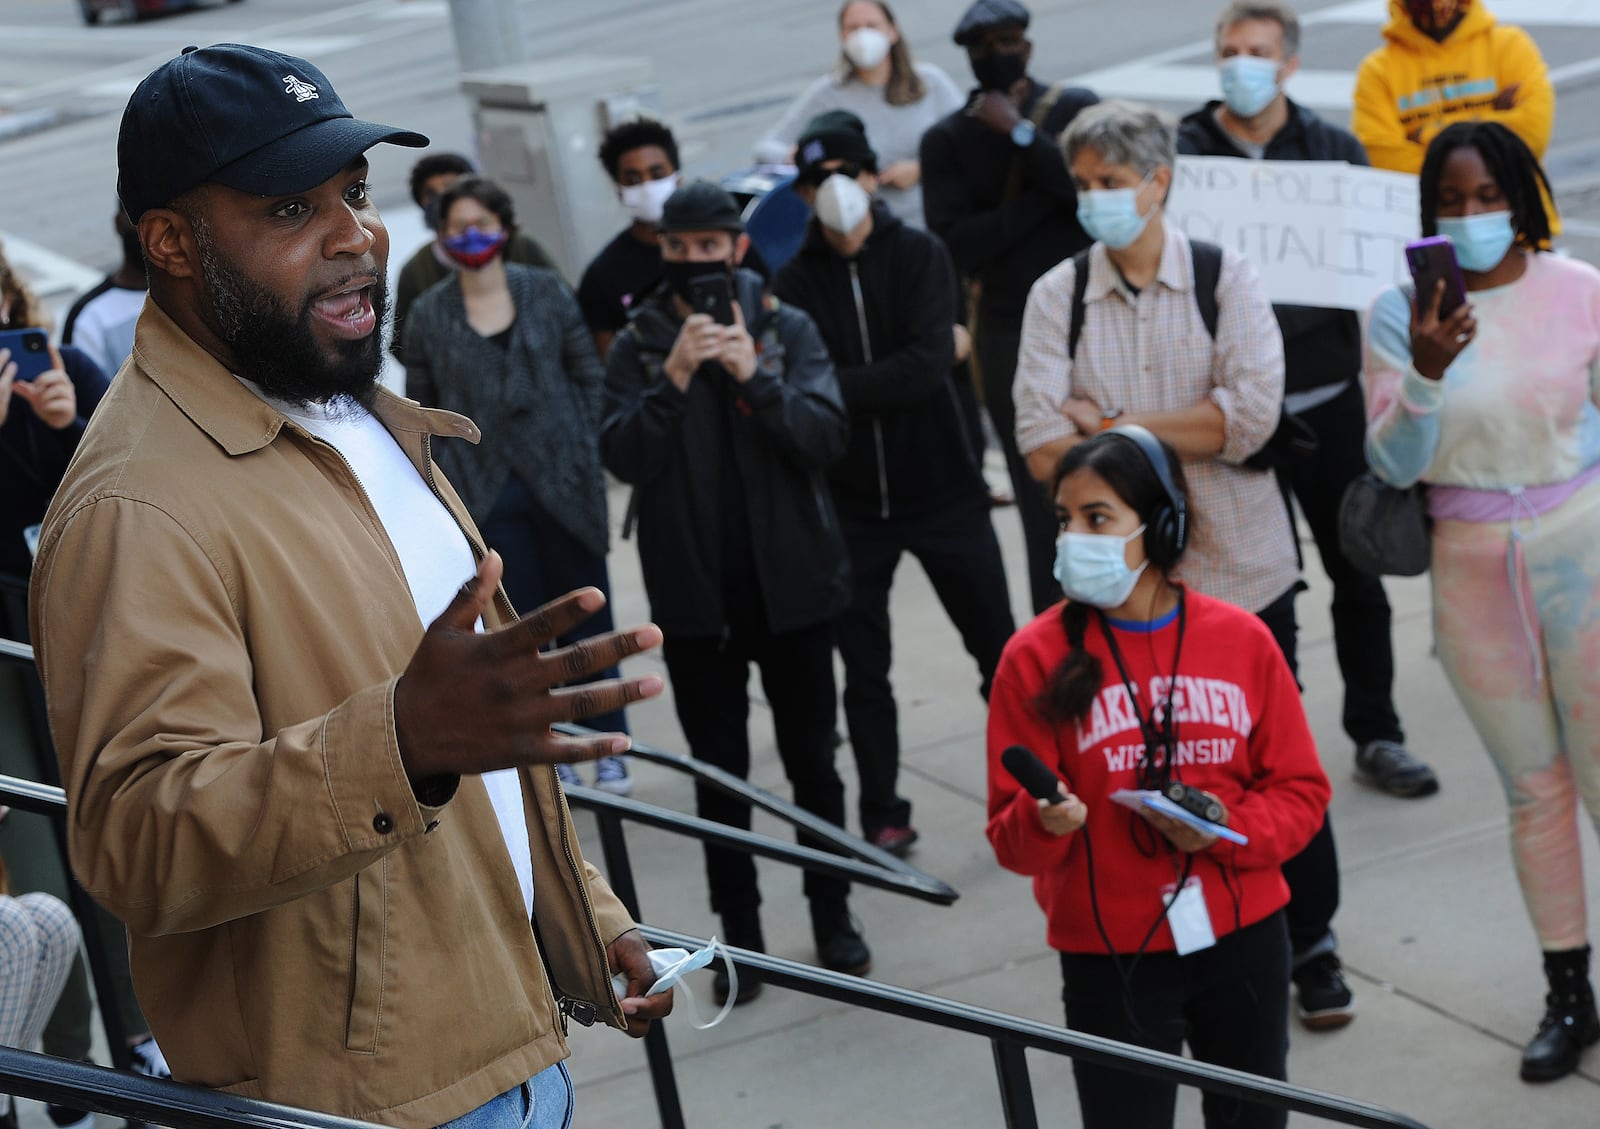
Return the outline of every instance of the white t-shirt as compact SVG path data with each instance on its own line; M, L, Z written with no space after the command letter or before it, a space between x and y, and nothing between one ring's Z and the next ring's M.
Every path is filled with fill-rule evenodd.
M366 409L346 400L331 408L320 404L290 405L263 394L253 383L239 378L251 391L308 432L332 445L352 468L398 554L421 621L426 626L439 616L478 567L472 549L457 523L382 423ZM482 774L531 920L533 905L533 872L520 779L516 769L505 769Z
M85 352L99 365L108 379L116 374L131 352L137 320L142 310L146 296L146 290L110 286L82 307L73 322L71 343Z

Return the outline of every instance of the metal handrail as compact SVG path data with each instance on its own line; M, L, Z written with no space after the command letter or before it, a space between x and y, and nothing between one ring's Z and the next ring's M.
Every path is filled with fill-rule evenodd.
M1024 1050L1040 1050L1147 1077L1305 1113L1338 1123L1380 1129L1428 1129L1419 1121L1380 1106L998 1012L981 1007L753 951L728 948L737 965L759 970L767 983L991 1040L1009 1126L1026 1129L1037 1126ZM0 1091L16 1082L18 1095L185 1129L214 1129L242 1125L263 1129L270 1123L252 1119L265 1111L288 1123L333 1129L351 1129L362 1124L318 1115L296 1122L303 1112L202 1090L226 1103L241 1103L242 1116L232 1120L227 1109L209 1105L188 1087L19 1051L0 1049ZM61 817L66 809L63 790L0 774L0 802ZM633 807L649 807L651 824L694 834L706 822L596 792L605 824L631 817ZM654 944L699 949L705 939L642 924L642 934ZM774 858L782 853L774 848L804 849L769 840ZM625 878L629 903L634 901L631 878ZM173 1109L186 1119L173 1120Z
M618 814L643 825L686 835L706 843L797 865L811 873L820 873L903 894L940 905L951 905L959 895L951 886L918 870L910 874L799 844L792 844L767 836L580 785L562 785L570 807Z
M288 1125L304 1129L380 1129L370 1123L231 1094L224 1091L143 1076L86 1063L0 1046L0 1093L175 1129L283 1129Z
M1036 1049L1167 1082L1194 1086L1208 1092L1269 1104L1344 1124L1386 1129L1427 1129L1422 1123L1386 1108L1305 1087L1072 1030L893 985L836 972L764 953L727 947L737 966L759 970L764 982L910 1020L980 1036L1021 1049ZM640 931L653 945L699 949L707 940L643 924Z
M818 840L828 843L834 851L903 877L908 882L889 887L921 899L947 905L957 900L960 894L947 883L922 871L910 863L871 844L823 818L752 784L747 780L710 763L634 741L629 756L677 771L778 818ZM557 724L555 730L574 736L595 736L597 731L575 724ZM590 791L584 798L587 807L589 797L598 794ZM713 828L727 829L723 825L708 824Z
M990 1039L1007 1127L1038 1129L1025 1051L1034 1049L1165 1081L1309 1114L1338 1123L1384 1129L1427 1129L1413 1118L1372 1104L998 1012L753 951L729 949L737 963L757 970L774 985ZM323 1129L356 1129L364 1124L0 1047L0 1086L18 1095L184 1129L302 1125ZM955 890L826 823L816 832L856 857L848 859L582 787L567 788L569 799L596 812L614 887L637 921L641 917L621 822L626 819L944 904L955 899ZM711 766L639 746L634 753L690 773L798 825L816 818ZM662 1025L652 1027L651 1068L663 1125L671 1129L684 1124ZM66 805L64 790L0 774L0 802L64 819ZM645 938L658 945L700 948L704 939L641 924ZM0 657L33 662L32 648L0 639ZM897 866L863 865L881 854Z

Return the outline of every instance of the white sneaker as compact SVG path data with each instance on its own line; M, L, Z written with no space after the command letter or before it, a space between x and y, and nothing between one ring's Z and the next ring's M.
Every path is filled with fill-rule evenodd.
M626 758L619 756L600 758L596 763L596 774L595 787L619 796L629 796L633 788L633 781L628 768Z

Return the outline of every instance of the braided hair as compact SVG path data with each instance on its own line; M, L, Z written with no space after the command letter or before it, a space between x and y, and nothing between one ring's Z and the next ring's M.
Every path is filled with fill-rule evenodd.
M1551 195L1549 181L1535 154L1517 134L1498 122L1476 121L1452 124L1438 134L1427 148L1419 178L1421 225L1424 236L1437 235L1438 188L1448 156L1463 147L1472 147L1478 152L1486 168L1506 198L1519 245L1535 251L1549 247L1551 238L1551 224L1544 200Z
M1099 435L1076 444L1063 455L1052 480L1052 498L1068 476L1082 469L1093 470L1145 524L1156 510L1168 502L1167 495L1148 458L1136 444L1114 435ZM1069 600L1061 606L1060 618L1070 648L1034 704L1045 717L1060 724L1086 717L1103 683L1102 661L1085 646L1092 609L1089 605ZM1178 493L1187 501L1188 490L1181 461L1168 445L1162 443L1170 477ZM1181 549L1170 561L1153 558L1146 547L1150 567L1167 575L1182 557Z

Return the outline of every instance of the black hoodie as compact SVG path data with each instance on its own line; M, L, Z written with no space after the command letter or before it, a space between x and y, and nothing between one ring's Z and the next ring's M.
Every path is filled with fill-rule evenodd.
M987 490L971 448L953 380L953 328L956 318L957 282L948 252L937 237L906 225L875 200L872 232L854 259L844 259L830 247L813 217L802 249L778 274L773 290L783 300L806 311L816 323L834 361L850 421L850 441L844 457L828 469L828 479L838 510L853 517L885 520L924 513L958 501L984 498Z
M1362 366L1359 318L1353 310L1274 304L1274 308L1285 343L1286 395L1355 379ZM1340 161L1367 167L1369 163L1361 143L1349 132L1326 122L1312 111L1289 100L1289 115L1284 127L1267 142L1265 160ZM1215 120L1221 101L1213 101L1182 119L1177 140L1178 153L1198 156L1248 157Z

